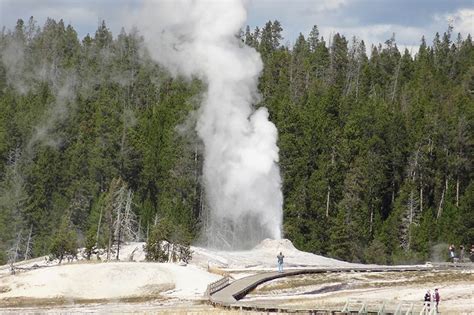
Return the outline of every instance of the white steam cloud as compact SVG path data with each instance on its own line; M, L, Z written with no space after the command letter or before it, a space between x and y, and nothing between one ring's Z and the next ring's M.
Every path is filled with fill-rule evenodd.
M203 80L207 85L197 125L197 131L204 144L204 178L208 205L210 209L204 228L206 241L211 246L238 248L250 247L267 237L281 239L282 207L281 179L278 164L277 129L268 119L268 112L264 107L255 111L253 106L259 99L257 88L258 77L263 65L259 54L252 48L243 45L235 35L246 21L246 10L241 0L207 1L182 0L176 1L159 1L147 0L136 22L144 36L153 58L166 67L173 75L196 76Z

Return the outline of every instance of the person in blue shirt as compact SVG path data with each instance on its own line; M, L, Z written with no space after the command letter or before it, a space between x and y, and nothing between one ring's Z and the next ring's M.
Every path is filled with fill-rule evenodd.
M283 272L283 261L284 257L282 253L281 251L277 257L278 265L278 270L279 272Z

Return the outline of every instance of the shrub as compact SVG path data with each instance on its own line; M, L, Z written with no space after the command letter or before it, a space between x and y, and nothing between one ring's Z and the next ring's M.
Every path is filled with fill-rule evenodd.
M369 263L384 265L388 263L388 258L386 253L387 249L385 245L380 241L376 239L374 239L370 245L370 246L365 249L364 254L365 260L368 264Z
M144 247L146 254L146 260L149 261L166 262L170 260L174 262L178 260L188 263L192 257L192 252L190 249L190 244L191 236L179 225L173 225L169 220L161 220L158 224L154 225L150 234L147 242Z
M53 240L51 244L50 253L50 260L59 259L59 263L61 263L64 257L68 256L72 258L77 258L77 236L74 230L71 226L70 222L66 215L63 219L58 230L55 235Z

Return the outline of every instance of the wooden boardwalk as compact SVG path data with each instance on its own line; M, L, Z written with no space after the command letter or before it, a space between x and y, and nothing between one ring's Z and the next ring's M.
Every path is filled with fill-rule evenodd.
M434 267L414 266L388 266L384 267L355 267L333 268L296 269L291 269L281 272L265 272L239 279L231 283L222 289L214 293L210 297L211 304L227 307L232 307L234 304L237 308L242 306L235 304L252 290L262 283L278 278L304 274L330 273L351 272L393 272L416 271L425 271L434 269Z

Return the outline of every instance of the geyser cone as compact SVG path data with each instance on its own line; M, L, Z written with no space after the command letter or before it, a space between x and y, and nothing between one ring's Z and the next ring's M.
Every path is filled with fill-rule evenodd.
M246 12L241 0L213 1L147 1L138 23L148 42L152 55L172 72L192 77L197 76L207 83L208 88L201 107L197 130L204 144L204 165L203 174L206 193L207 206L202 218L204 239L210 247L241 248L256 246L264 238L281 238L282 210L281 180L278 165L277 129L269 120L266 108L255 111L252 105L260 101L257 89L258 76L262 69L261 57L254 49L244 45L235 35L246 21Z

